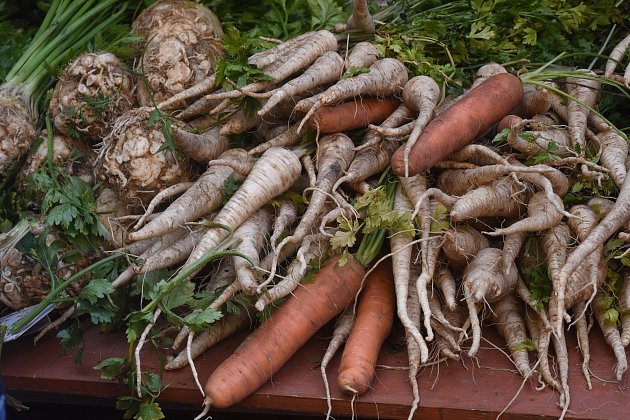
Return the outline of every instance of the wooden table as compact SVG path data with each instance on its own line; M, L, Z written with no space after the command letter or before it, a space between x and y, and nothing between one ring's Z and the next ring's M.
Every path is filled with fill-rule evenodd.
M519 392L522 381L505 355L483 341L476 361L464 356L462 361L443 363L425 368L419 376L421 406L415 418L442 420L460 418L476 419L495 418L518 393L503 418L558 417L561 411L557 408L558 394L548 388L537 392L535 378L527 381ZM45 395L50 392L61 396L66 403L78 398L108 399L114 406L114 397L130 393L125 385L100 379L98 373L92 367L107 357L126 357L127 344L122 333L102 334L95 328L90 328L85 334L85 347L82 365L74 365L74 354L64 354L54 334L49 334L34 347L28 337L5 345L0 362L0 371L9 390L24 395ZM325 417L326 407L324 388L317 364L326 349L331 325L325 327L266 384L255 393L228 412L214 412L214 419L229 419L234 411L250 411L310 414ZM568 417L612 419L630 418L630 393L627 374L620 384L614 380L614 356L604 342L599 329L594 327L590 336L592 356L593 390L587 390L580 370L581 358L577 353L573 330L567 336L570 362L571 407ZM394 337L382 352L379 363L399 369L380 368L372 390L355 401L354 410L359 418L407 418L412 399L406 371L400 369L406 365L406 351L390 351L402 339ZM199 407L203 399L194 384L189 368L165 373L164 382L170 385L160 396L161 404L176 403L195 408ZM197 359L197 367L202 382L216 366L232 352L243 338L242 334L209 351ZM352 408L349 399L340 393L335 378L340 354L333 359L328 371L333 401L333 415L351 416ZM157 371L157 357L153 351L145 351L142 369ZM483 336L503 348L503 344L491 327L485 327Z

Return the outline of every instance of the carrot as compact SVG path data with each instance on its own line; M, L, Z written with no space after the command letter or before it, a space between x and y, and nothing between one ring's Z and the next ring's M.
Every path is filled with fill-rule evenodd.
M344 61L344 70L350 70L353 68L363 68L370 67L379 57L378 51L372 43L364 41L354 45Z
M303 126L310 118L316 110L322 106L330 105L356 96L364 96L383 97L394 96L400 92L408 79L407 68L399 61L392 58L385 58L375 62L370 68L369 73L360 74L351 78L343 79L323 92L311 98L305 99L297 103L295 107L295 111L300 112L307 112L297 128L299 133Z
M333 106L326 106L318 109L308 123L321 133L336 133L366 127L370 124L375 123L381 123L399 106L400 102L397 98L359 98Z
M196 358L206 350L212 347L227 338L251 326L254 319L251 309L251 307L239 307L239 311L235 313L231 312L226 314L219 320L209 326L206 330L195 336L190 349L191 358ZM168 357L166 365L163 367L167 370L174 370L179 369L188 365L188 351L185 349L174 357Z
M221 209L213 221L213 223L235 229L260 208L264 206L269 200L287 190L297 179L301 171L301 167L298 157L291 151L281 148L273 148L266 151L257 161L249 175L237 191ZM184 265L186 267L193 263L214 247L227 236L228 232L224 229L216 227L210 229L190 256Z
M172 138L179 151L194 160L202 164L207 164L207 162L219 156L229 148L229 142L227 137L219 133L219 128L214 128L202 134L197 134L191 133L174 126L172 128Z
M367 391L374 377L376 363L382 344L391 331L395 309L395 294L391 260L387 260L378 265L367 277L358 300L355 322L345 346L339 367L338 384L342 391L352 394L361 395Z
M273 91L273 93L258 112L259 117L265 115L284 99L300 94L318 86L332 83L337 81L341 76L343 68L343 60L339 54L334 51L327 51L320 56L314 63L299 76L289 81L277 89Z
M506 115L519 103L523 96L523 89L519 78L510 74L499 74L490 78L476 88L471 90L459 101L442 113L437 115L425 128L409 156L409 174L414 175L428 169L436 163L455 151L470 143ZM400 147L392 158L392 171L399 176L405 175L404 158L404 147Z
M556 195L556 205L551 203L544 192L539 192L534 194L527 204L528 217L518 221L505 228L497 229L491 232L483 232L491 236L506 235L521 232L538 232L552 228L558 224L564 216L554 209L558 206L562 206L562 200Z
M184 224L196 220L221 206L223 199L221 191L223 185L233 172L229 167L211 167L195 181L193 185L156 218L152 220L139 230L129 233L129 241L138 241L159 236L171 231Z
M353 300L361 285L365 270L351 255L344 266L338 266L339 257L330 258L320 271L315 274L313 282L296 289L293 296L280 307L256 330L240 345L232 355L221 363L210 376L205 386L205 398L204 403L205 407L225 408L234 405L255 391L286 363L293 354L319 329L341 311Z
M617 381L621 381L624 373L626 372L628 365L625 350L621 340L620 334L615 324L611 324L606 320L605 315L606 304L603 300L607 297L601 289L597 293L592 306L594 316L604 335L605 340L612 348L616 358L617 362L615 373Z
M512 355L512 359L520 373L523 377L527 377L531 370L528 358L527 350L523 348L519 349L518 346L524 344L527 338L525 323L521 315L522 311L520 303L512 292L491 305L491 318L500 335L506 340L507 347Z

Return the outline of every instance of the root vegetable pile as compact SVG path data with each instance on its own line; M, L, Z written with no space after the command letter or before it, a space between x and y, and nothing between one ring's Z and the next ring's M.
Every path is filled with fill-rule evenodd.
M163 336L164 324L177 335L165 369L189 368L203 395L204 412L234 406L267 382L321 327L338 317L333 339L320 367L330 412L329 378L351 399L365 393L374 379L378 353L396 322L405 330L413 417L421 401L416 377L421 366L437 354L438 360L476 357L486 326L495 325L520 376L539 375L539 381L558 391L559 417L570 409L569 367L565 334L575 323L585 379L590 388L588 318L592 315L617 361L610 374L619 382L628 374L625 347L630 343L630 219L629 142L626 134L600 113L612 88L629 103L628 76L614 73L630 43L630 35L613 48L604 70L508 67L488 62L456 97L449 78L422 73L375 42L359 42L320 28L285 40L249 40L233 28L224 30L216 15L205 6L188 0L161 0L139 13L132 25L131 58L118 57L112 52L94 51L56 59L55 64L68 62L50 96L46 115L35 126L45 83L37 71L20 78L15 69L0 90L0 172L3 188L12 179L37 206L39 216L26 218L0 235L0 303L13 310L61 301L59 324L89 313L93 323L124 322L133 358L103 361L99 369L117 367L121 378L132 369L134 398L153 404L148 388L152 376L140 368L143 344ZM249 336L208 378L199 378L195 367L204 351L229 336L250 328ZM109 3L53 1L52 9L83 22L115 9ZM355 16L339 27L374 32L375 26L363 2L355 2ZM86 256L74 259L60 237L75 241ZM338 373L326 368L332 357L341 358ZM529 344L535 343L537 363L530 364ZM102 24L75 35L92 35Z

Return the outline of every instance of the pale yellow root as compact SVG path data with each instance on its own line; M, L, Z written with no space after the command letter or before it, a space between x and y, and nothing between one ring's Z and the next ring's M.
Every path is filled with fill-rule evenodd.
M515 347L525 342L527 338L525 322L521 314L523 312L519 302L514 294L510 293L491 305L491 316L496 327L499 333L505 340L512 357L514 363L522 376L527 377L531 370L526 349L516 349Z
M502 178L472 190L462 196L453 204L450 215L451 221L459 221L484 217L496 216L501 217L518 217L523 211L525 207L527 191L508 178Z
M240 238L240 243L236 246L235 250L248 257L256 266L260 261L260 254L265 244L265 240L270 229L272 216L264 207L256 212L239 227L234 232L234 237L237 242ZM256 272L250 262L239 256L234 256L233 259L236 275L236 280L240 285L241 291L247 295L255 295L258 287Z
M621 338L622 343L625 348L630 344L630 272L626 271L622 280L619 290L618 296L620 308L622 311Z
M207 163L208 167L222 166L227 167L233 170L235 174L245 177L250 173L256 161L256 159L244 149L238 148L232 148L222 154L219 158L211 160Z
M190 188L193 184L193 182L183 182L171 186L161 191L155 196L151 200L145 212L142 216L136 223L132 229L137 230L143 226L146 220L153 212L156 206L166 199L182 193Z
M441 291L446 305L450 311L455 311L458 306L456 299L457 291L457 286L453 275L447 266L439 266L433 280L435 284Z
M611 76L614 72L617 66L630 46L630 33L625 38L620 41L612 50L607 61L604 73L605 77Z
M301 135L297 132L297 128L294 124L284 131L268 141L257 146L249 150L248 154L260 154L273 147L286 147L291 146L297 144L301 137Z
M373 44L369 42L363 41L354 45L348 54L344 61L344 70L348 70L354 68L370 67L379 57L379 52Z
M468 225L456 225L445 231L443 235L442 250L449 263L455 267L461 268L465 267L480 250L489 246L489 241L476 229Z
M505 276L509 275L514 263L520 252L522 246L527 238L527 234L524 232L515 232L517 233L508 234L504 236L503 241L502 257L501 259L503 272Z
M610 170L610 176L620 189L622 185L627 173L625 165L625 161L628 155L629 146L624 138L614 130L609 130L611 131L602 132L595 136L596 141L600 147L601 153L601 162L603 166Z
M574 148L580 147L580 152L583 156L586 151L586 132L588 117L590 111L575 100L570 99L567 106L569 131ZM600 81L574 77L568 77L567 84L568 94L587 106L594 107L599 100L600 86ZM589 71L585 73L591 76L596 76L593 72Z

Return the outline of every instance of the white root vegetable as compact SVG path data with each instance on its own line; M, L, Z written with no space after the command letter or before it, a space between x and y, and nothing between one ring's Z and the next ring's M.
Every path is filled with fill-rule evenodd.
M287 190L299 177L301 170L301 165L295 153L284 148L273 148L266 151L257 161L249 175L238 190L222 208L212 222L219 226L226 226L235 229L260 208L267 204L271 198L275 197ZM219 244L220 241L227 237L228 233L225 229L218 227L212 227L206 234L200 243L190 256L184 265L185 268L196 261Z
M513 181L506 178L499 179L470 191L458 199L453 205L450 215L451 221L459 221L467 219L492 216L507 217L518 217L524 209L524 204L526 201L527 191L517 185Z
M610 176L618 187L621 188L627 172L625 165L625 162L628 156L628 144L624 138L614 130L609 130L611 131L602 132L595 136L595 139L598 144L601 151L601 159L602 165L610 170Z
M615 370L615 374L617 381L621 381L624 373L625 373L628 367L625 349L622 343L619 331L615 324L608 323L605 317L605 303L602 301L607 297L600 289L597 293L592 306L594 317L601 329L604 335L605 340L612 348L616 358L617 362Z
M522 246L527 238L527 232L514 232L516 233L505 234L503 240L503 245L501 263L502 261L503 272L505 276L509 275L515 261L520 252Z
M582 372L587 384L588 390L592 389L591 377L589 368L590 360L590 347L588 337L589 329L587 321L586 308L586 302L579 302L571 309L575 317L576 333L578 345L583 358L582 367Z
M129 241L138 241L159 236L171 231L185 224L196 220L221 206L223 199L222 188L226 180L234 173L229 167L211 167L195 181L193 185L157 217L149 222L139 230L129 234Z
M256 266L260 261L260 255L265 242L266 237L271 225L271 214L266 209L262 208L256 212L239 226L234 232L234 237L237 242L240 238L240 243L236 246L235 250L248 257ZM239 284L242 292L247 295L255 295L258 285L254 269L250 262L239 256L233 256L233 262L236 273L236 280Z
M378 97L395 96L399 94L408 79L408 74L406 68L400 61L390 58L385 58L375 62L370 68L370 72L357 75L357 76L341 80L325 91L311 98L300 101L296 104L295 109L298 112L307 112L297 128L299 133L303 126L310 118L316 110L322 106L331 105L337 102L357 96L366 95Z
M166 247L162 248L148 256L140 266L135 268L137 274L146 273L156 270L173 266L185 260L200 242L205 233L206 229L202 227L196 227L191 229L187 235L173 242Z
M457 292L457 285L453 275L447 266L438 266L433 280L435 285L441 290L446 305L450 311L454 311L459 307L456 300Z
M518 278L517 270L515 266L511 268L509 277L504 276L500 261L501 257L501 250L496 248L485 248L480 250L464 271L463 277L464 285L464 294L468 305L473 335L473 340L468 354L471 358L476 354L479 348L481 336L481 331L477 314L476 304L483 303L492 303L498 301L515 289Z
M614 72L618 64L621 60L628 49L630 45L630 33L625 38L620 41L613 49L610 54L605 67L604 76L607 77L611 76ZM630 73L627 67L624 76L624 82L628 87L630 84Z
M522 315L523 312L520 303L514 294L510 293L491 305L491 318L499 333L506 341L507 346L512 356L513 361L522 376L527 377L531 370L528 357L527 350L523 348L516 348L527 341L526 327Z
M411 280L410 269L413 248L411 244L413 236L413 232L398 232L390 231L390 246L392 254L392 266L396 297L397 301L396 307L398 316L408 336L412 337L416 344L416 348L423 363L428 359L428 349L424 339L415 322L411 319L407 305L407 301L409 293L409 285ZM393 211L400 215L411 211L412 207L408 198L404 193L402 188L399 184L396 191L394 200Z
M297 125L292 125L282 132L275 137L249 150L248 154L260 154L273 147L286 147L291 146L297 144L301 137L297 130Z
M379 57L379 53L375 46L369 42L364 41L356 44L352 48L344 61L344 70L349 70L353 68L369 68Z
M572 77L567 78L567 86L568 94L577 100L570 99L567 106L569 131L572 142L575 148L579 147L582 155L586 150L586 141L585 137L586 133L588 117L591 111L576 101L578 101L592 108L596 105L599 99L600 85L593 72L589 71L584 74L595 78L591 79Z
M210 348L229 337L250 327L255 320L251 307L244 306L240 306L238 313L227 313L222 318L211 325L205 330L200 333L195 335L190 348L190 355L193 359L198 357L206 350ZM183 349L177 356L167 358L167 364L163 367L167 370L174 370L182 368L188 365L188 349Z
M479 231L468 225L458 225L452 227L444 232L443 237L442 249L449 263L455 267L460 268L464 268L474 257L480 250L489 246L489 242Z
M343 70L343 60L341 56L334 51L327 51L320 56L314 63L299 76L289 81L277 89L273 91L273 95L269 98L258 112L259 117L267 114L270 110L284 99L293 96L300 94L318 86L332 83L338 81Z
M276 242L288 227L292 225L296 219L298 214L298 209L296 204L291 199L279 199L279 204L274 221L273 229L269 241L272 250L275 251L276 247Z
M172 129L172 138L179 151L190 158L204 165L216 158L229 149L229 141L227 137L219 133L219 127L213 128L202 134L195 134L174 126Z
M626 271L624 275L620 286L619 287L619 296L618 296L620 308L622 310L621 331L621 336L622 346L627 347L630 343L630 272Z
M231 148L225 152L218 158L207 162L208 167L219 166L225 166L230 168L237 174L246 177L251 171L256 161L256 158L249 154L245 149L239 148Z
M555 196L556 204L550 203L545 192L539 192L534 194L528 203L527 207L528 217L518 221L505 228L495 230L491 232L483 232L491 236L506 235L521 232L540 232L544 230L550 229L557 225L561 220L563 215L556 211L557 206L562 206L562 200L557 195Z

